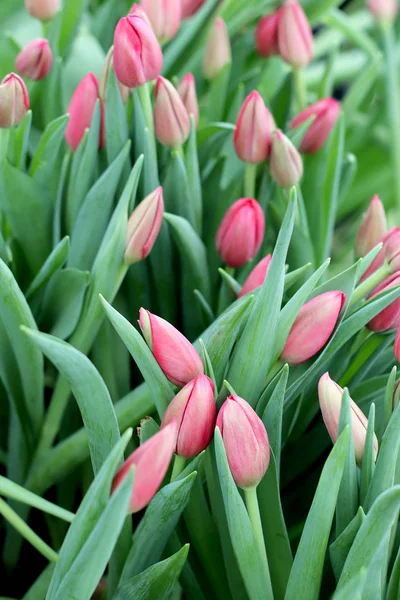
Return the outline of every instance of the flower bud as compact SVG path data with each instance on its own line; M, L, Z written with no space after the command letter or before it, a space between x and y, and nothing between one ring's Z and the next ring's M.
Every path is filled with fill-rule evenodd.
M203 71L204 77L208 80L212 80L216 78L221 71L226 65L231 63L231 49L230 42L226 25L222 18L218 16L211 30L206 45L203 58Z
M4 78L0 85L0 128L9 128L20 123L23 119L29 107L29 98L27 89L22 79L14 73L11 73Z
M103 67L100 79L99 88L99 94L102 100L105 102L107 98L107 89L110 69L113 64L113 58L114 48L115 47L111 46L106 56ZM117 83L122 100L124 104L128 101L130 93L130 88L127 87L120 83L117 78Z
M143 200L135 209L130 216L127 227L126 242L124 258L125 262L129 264L133 264L146 258L149 254L158 236L162 223L164 209L163 196L163 188L160 186Z
M247 198L242 198L233 203L224 216L218 229L216 237L216 248L218 252L225 264L231 267L240 267L253 258L257 253L260 248L264 236L265 224L265 220L263 210L259 204L255 199Z
M120 82L127 87L132 88L141 86L157 77L161 71L163 59L161 49L158 41L148 21L137 10L133 13L120 19L115 30L114 37L114 58L113 58L115 74Z
M183 77L178 87L178 92L189 116L193 115L196 127L197 127L199 119L199 110L197 97L196 90L196 86L194 77L190 72Z
M42 21L47 21L52 19L61 8L61 0L25 0L25 7L28 12L34 17Z
M262 285L265 279L271 260L271 254L268 254L255 266L246 279L238 296L240 298Z
M297 365L304 362L319 352L326 343L334 330L338 318L347 296L342 291L330 291L317 296L302 306L291 329L280 358L284 361L292 365Z
M182 145L188 138L190 134L190 120L186 109L177 91L172 84L165 78L158 76L155 88L154 125L156 136L160 143L168 147L176 147Z
M182 18L185 19L190 17L196 13L201 7L205 2L207 0L182 0Z
M305 153L314 153L321 149L335 125L340 115L340 103L332 98L324 98L301 112L292 120L291 127L296 128L311 117L315 117L301 142L300 150Z
M337 383L332 380L327 372L320 378L318 386L318 392L320 407L325 425L333 443L337 441L342 402L343 390ZM368 425L368 419L353 400L350 399L351 413L351 422L356 462L360 467L362 461ZM375 459L378 451L378 441L374 433L374 443Z
M269 154L271 146L271 134L275 127L275 123L271 114L260 95L257 91L252 91L245 100L242 106L236 123L236 127L234 135L234 144L237 155L243 162L251 164L257 164L266 160Z
M117 489L129 474L133 466L135 470L133 486L129 507L129 513L135 513L141 510L148 505L158 490L166 474L173 455L176 443L177 426L175 421L171 421L167 426L160 430L133 452L123 464L115 476L113 481L111 494Z
M362 276L361 281L366 279L386 262L389 263L392 272L397 271L396 265L399 261L397 256L400 251L400 228L396 226L383 235L378 241L383 243L382 248L371 264Z
M272 14L263 17L258 23L255 32L255 38L257 51L261 56L266 57L279 54L278 37L278 24L280 13L279 9Z
M177 33L179 29L181 21L181 0L141 0L141 5L148 17L154 32L158 39L162 42L166 42L172 39Z
M99 90L99 83L96 76L91 72L84 77L75 90L69 105L68 112L70 117L65 131L65 137L68 144L73 151L77 149L83 137L86 129L90 129L97 100L100 99ZM99 148L103 147L104 143L104 103L100 100L101 110L101 118L99 142Z
M212 439L216 420L216 405L214 397L214 385L211 379L201 372L197 377L185 385L173 399L164 414L161 425L162 429L172 421L176 421L178 429L175 453L187 459L194 457L207 448Z
M368 0L367 4L370 11L377 20L383 23L390 22L394 21L398 11L398 0Z
M219 411L216 424L221 433L231 474L236 484L243 489L247 489L255 487L259 484L268 469L270 458L270 447L267 432L263 423L251 406L244 399L232 393L226 400Z
M382 332L397 329L400 325L400 298L395 300L388 306L384 309L367 324L367 327L374 332ZM398 271L385 279L370 295L368 299L371 299L380 293L400 285L400 272Z
M358 231L355 244L357 256L362 257L364 256L378 244L387 231L387 227L385 211L382 203L378 195L374 195L369 204L368 209L364 216Z
M303 164L302 159L299 153L288 137L283 134L280 130L276 130L272 136L272 145L270 159L270 168L271 176L278 185L283 188L288 188L298 184L303 174Z
M16 69L23 76L33 80L40 80L47 76L52 66L52 53L47 39L36 39L27 44L20 53L16 56Z
M303 10L297 0L287 0L280 10L278 25L278 41L280 54L285 61L295 68L300 68L306 66L312 61L313 55L313 37L311 29L306 16Z
M166 376L173 384L181 387L193 379L199 374L204 372L204 367L199 355L194 347L178 330L165 320L151 313L141 307L140 312L139 325L146 341L159 365Z

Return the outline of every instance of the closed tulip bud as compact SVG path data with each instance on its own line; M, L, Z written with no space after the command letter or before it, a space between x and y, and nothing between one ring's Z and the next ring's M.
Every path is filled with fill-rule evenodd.
M330 378L329 373L325 373L319 380L318 389L319 402L324 422L333 443L337 441L342 402L343 390L339 385ZM356 462L360 467L362 462L368 425L368 419L353 400L350 400L351 412L351 422ZM374 433L374 443L375 459L378 451L378 441Z
M262 285L265 279L271 260L271 254L268 254L257 264L246 279L238 296L240 298L245 295Z
M251 406L244 399L232 393L226 400L219 411L216 424L221 433L231 474L236 484L243 489L255 488L260 482L268 469L270 458L270 447L267 432L263 423Z
M367 327L374 332L382 332L396 329L400 327L400 297L392 302L389 306L384 309L366 325ZM369 297L371 299L380 293L400 285L400 272L396 272L388 277L373 291Z
M291 329L280 358L284 361L292 365L297 365L304 362L319 352L326 343L331 335L336 325L340 313L346 299L345 293L338 291L330 291L317 296L302 306L298 315Z
M178 87L178 92L189 116L193 115L196 127L198 125L199 117L199 110L194 76L190 72L183 77Z
M187 459L194 457L204 450L212 440L216 418L216 405L214 397L214 385L211 379L201 372L197 377L184 386L172 400L163 416L161 427L168 425L171 421L175 421L178 429L175 453Z
M270 159L270 168L271 176L278 185L283 188L288 188L298 184L303 174L303 163L300 154L290 140L280 130L276 130L272 137L272 145Z
M16 62L16 69L23 76L33 80L40 80L47 76L51 69L52 63L52 53L48 41L45 39L38 39L32 41L25 46L21 52L17 55Z
M203 58L203 71L204 77L208 80L212 80L216 78L221 71L226 65L231 63L231 47L226 25L222 18L218 17L213 26L209 35L206 45Z
M188 138L190 134L190 121L189 116L180 96L172 84L165 78L158 76L155 88L154 125L156 136L160 143L171 148L182 145Z
M278 41L280 54L285 61L295 68L300 68L309 64L313 58L313 37L311 29L306 16L303 10L297 0L287 0L280 10L278 25Z
M205 2L207 0L182 0L182 18L185 19L190 17L198 11Z
M275 122L270 112L264 103L263 99L257 91L252 91L245 100L242 106L236 123L236 127L234 135L234 147L239 158L246 163L253 164L257 164L266 160L269 154L271 146L271 134L275 127Z
M159 365L166 376L173 384L181 387L193 379L199 374L204 372L204 367L199 355L194 347L178 330L165 320L142 308L141 307L140 312L139 324L145 339Z
M392 22L395 18L397 14L398 10L398 0L368 0L367 4L370 11L377 20L383 23L388 22Z
M105 102L107 98L107 92L108 80L111 66L113 65L113 58L114 48L115 47L111 46L106 56L103 67L100 79L99 88L99 92L101 99ZM122 100L124 104L128 101L130 93L130 89L122 84L117 80L119 90Z
M278 24L280 13L280 9L271 14L263 17L258 23L255 32L256 47L258 52L261 56L266 57L279 54L278 35Z
M176 439L177 429L176 422L173 421L154 435L142 445L133 452L123 464L115 476L112 485L112 493L119 487L129 474L132 468L135 467L134 479L129 508L129 513L135 513L141 510L148 505L158 490L165 476L172 458L176 444Z
M291 127L295 128L312 117L315 117L302 140L300 150L305 153L314 153L321 149L335 125L340 114L340 103L332 98L324 98L301 112L292 120Z
M27 89L24 82L18 75L11 73L4 78L0 85L0 128L9 128L21 122L29 108L29 97Z
M399 328L396 334L394 345L394 353L396 360L396 361L400 363L400 328Z
M90 128L97 100L100 100L101 110L101 118L99 142L99 148L103 147L104 143L104 105L99 94L99 83L97 78L93 73L89 73L84 77L75 90L68 109L69 119L65 132L65 137L67 142L71 149L75 151L78 147L83 137L86 130Z
M125 262L129 264L133 264L146 258L150 252L158 236L162 223L164 209L163 196L163 190L161 186L149 195L135 208L128 221L126 239L126 247L124 257Z
M242 198L233 203L224 216L217 232L216 239L216 248L219 254L226 265L237 268L243 265L254 257L260 248L264 236L265 226L265 220L263 210L259 204L255 199L247 198Z
M371 275L385 263L385 260L390 266L390 270L393 272L397 271L396 266L399 262L397 256L400 251L400 228L396 226L383 235L377 242L382 242L383 245L380 251L363 275L361 279L362 281L366 279Z
M140 12L136 12L120 19L115 30L114 37L114 67L115 73L119 81L127 87L132 88L141 86L157 77L161 71L163 61L162 52L158 41L147 19L141 16Z
M27 11L34 17L42 21L47 21L52 19L61 8L61 0L25 0L25 6Z
M141 0L141 5L148 17L154 32L159 40L163 42L169 41L175 36L179 29L181 21L181 0Z
M364 216L358 231L355 244L357 256L362 257L364 256L378 244L385 234L387 230L387 226L385 210L381 201L378 195L374 195L369 204L368 209Z

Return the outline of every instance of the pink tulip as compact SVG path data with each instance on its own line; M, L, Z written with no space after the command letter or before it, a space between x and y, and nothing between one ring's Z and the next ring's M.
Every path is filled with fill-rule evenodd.
M397 362L400 363L400 326L399 329L397 331L394 344L394 354Z
M215 79L226 65L231 63L231 49L230 42L226 25L222 18L218 17L213 26L209 35L206 45L203 58L203 72L204 76L207 80L211 80Z
M159 233L162 223L164 209L163 196L163 188L160 186L143 200L135 209L130 216L127 227L126 242L124 258L125 262L129 264L133 264L146 258L153 247Z
M152 26L154 32L159 40L163 42L166 42L172 39L177 33L179 29L182 17L181 12L181 0L141 0L141 5L148 17Z
M151 313L141 307L140 312L139 324L145 339L159 365L166 376L173 384L181 387L193 379L199 374L204 372L204 367L199 355L194 347L178 330L165 320Z
M68 144L73 151L77 149L84 135L85 131L91 127L92 120L97 100L100 100L101 112L101 120L99 142L99 148L103 147L104 143L104 105L99 94L99 83L97 77L92 73L88 73L82 80L75 90L69 105L68 112L70 117L65 132L65 137Z
M305 153L314 153L321 149L335 125L340 115L340 103L334 99L329 97L321 100L299 113L291 122L291 127L295 128L306 121L311 117L315 117L307 131L300 145L300 150Z
M14 73L11 73L2 80L0 86L0 128L10 128L22 121L29 107L29 97L27 89L22 79Z
M218 252L225 264L231 267L240 267L253 258L257 254L263 240L265 227L265 220L263 210L259 204L255 199L247 198L242 198L233 203L224 216L217 232L216 239L216 248Z
M158 76L155 88L154 125L156 136L160 143L168 147L176 147L182 145L188 138L190 134L190 121L189 116L180 96L174 86L165 78Z
M178 430L175 453L188 459L197 455L205 449L211 441L213 436L216 418L216 405L214 397L214 385L211 379L201 372L197 377L185 385L174 398L169 405L162 419L161 427L165 427L172 421L176 421Z
M193 115L196 127L197 127L199 119L199 110L197 97L196 90L196 86L194 77L191 73L187 73L182 79L177 89L180 96L184 105L189 116Z
M267 432L262 421L248 403L239 396L232 394L225 401L218 414L216 426L220 429L230 470L236 484L243 489L247 489L255 487L259 484L268 469L270 458L270 447Z
M359 257L363 257L379 243L387 231L387 226L385 210L381 201L378 195L374 195L369 204L368 209L364 216L358 231L355 244L356 248L356 252Z
M280 11L278 23L278 42L280 54L285 61L296 68L300 68L309 64L313 58L313 35L305 13L297 0L286 0Z
M61 0L25 0L25 7L28 12L34 17L42 21L47 21L52 19L61 8Z
M271 134L275 127L275 123L271 114L260 95L257 91L252 91L245 100L242 106L236 123L236 127L234 135L234 144L237 155L243 162L251 164L257 164L266 160L269 154L271 146Z
M129 474L133 466L135 468L133 488L129 506L129 513L135 513L141 510L148 505L158 490L165 476L172 458L176 444L177 426L175 421L172 421L133 452L123 464L115 476L113 481L111 493L113 493Z
M343 390L337 383L332 380L327 372L320 378L318 386L318 392L321 411L325 425L333 443L337 441L342 401ZM355 452L356 463L361 466L364 449L368 424L368 420L364 414L353 400L350 399L352 432ZM374 433L374 441L375 459L378 451L378 441Z
M105 103L107 96L107 89L110 69L113 64L114 47L111 46L106 56L103 67L100 79L99 88L99 93L101 98ZM125 105L128 100L130 93L130 89L122 84L117 80L119 90L122 100Z
M368 0L367 4L370 11L378 21L389 22L393 21L397 15L398 9L398 0Z
M271 260L271 254L268 254L257 264L246 279L238 296L240 298L262 285L265 279Z
M182 0L182 18L185 19L190 17L196 13L201 7L205 2L207 0Z
M27 44L17 56L16 61L16 69L23 76L33 80L40 80L47 76L51 69L52 63L52 53L48 41L45 39L36 39Z
M298 315L291 329L280 358L284 361L292 365L297 365L306 361L320 351L326 343L334 330L338 318L345 301L346 297L344 293L340 291L330 291L317 296L302 306Z
M261 56L266 57L279 54L278 35L278 24L280 13L279 9L272 14L265 16L258 22L255 33L256 47L258 52Z
M278 185L283 188L288 188L298 184L303 174L303 165L302 158L293 144L280 130L276 130L272 136L272 145L270 159L270 168L271 176Z
M400 228L396 226L383 235L377 242L383 242L383 247L361 278L362 281L366 279L371 275L387 261L390 265L393 273L396 269L396 265L398 262L397 254L398 255L400 251Z
M400 297L392 302L389 306L384 309L367 324L367 327L373 331L378 332L382 332L397 329L400 325ZM370 294L369 299L371 299L380 293L400 285L400 271L392 274L388 277Z

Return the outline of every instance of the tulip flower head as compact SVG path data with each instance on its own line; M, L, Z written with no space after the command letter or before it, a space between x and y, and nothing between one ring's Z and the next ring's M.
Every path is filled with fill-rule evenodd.
M99 88L99 93L101 98L105 103L107 96L107 89L110 70L113 64L114 47L111 46L106 56L103 67L100 79ZM125 105L128 100L130 93L130 89L122 84L117 79L118 86L122 100Z
M271 145L271 134L275 127L275 123L271 114L260 95L257 91L252 91L245 100L240 110L236 125L234 136L234 144L237 155L243 161L250 164L257 164L266 160L269 154Z
M279 51L283 59L288 63L295 68L302 68L309 64L313 58L313 35L305 13L297 0L286 0L284 4L280 10L278 22L278 39Z
M140 203L132 213L128 221L126 239L126 247L124 257L125 262L129 264L133 264L146 258L153 247L161 228L164 210L163 195L162 187L160 186Z
M71 149L75 151L78 147L83 137L86 130L90 128L97 101L100 100L101 114L101 120L99 142L99 148L103 147L104 143L104 105L99 93L99 83L97 78L93 73L89 73L84 77L75 90L69 105L68 112L70 117L65 131L65 137L67 142Z
M47 21L52 19L57 13L61 7L61 0L25 0L25 7L28 12L34 17L42 21Z
M194 77L191 73L187 73L182 79L177 89L178 93L181 98L184 105L189 116L193 115L196 127L198 125L199 117L199 110L197 97L196 90L196 86Z
M300 145L300 150L305 153L314 153L321 149L335 125L340 114L340 103L332 98L324 98L301 112L292 120L291 127L296 128L311 117L315 117L307 131Z
M396 329L400 327L400 298L395 300L388 306L384 309L367 324L367 327L374 332L382 332ZM380 293L400 285L400 270L399 272L394 273L385 279L370 295L368 299L371 299Z
M288 188L298 184L303 174L303 163L300 154L290 140L280 130L276 130L272 136L272 145L270 159L270 168L271 176L278 185L283 188Z
M171 148L180 146L187 140L190 134L190 119L182 100L174 86L165 78L158 76L155 88L155 95L156 99L154 109L154 126L157 139L164 145Z
M381 201L378 195L374 195L369 204L368 209L364 216L358 231L355 244L357 256L362 257L364 256L377 245L387 232L387 226L385 210Z
M2 80L0 86L0 128L9 128L20 123L24 117L29 108L29 97L27 89L24 82L19 76L14 73L11 73Z
M203 58L203 73L205 78L210 81L216 78L223 68L232 61L231 53L231 49L229 37L225 23L221 17L218 17L215 22L207 40Z
M162 42L166 42L172 39L177 33L179 29L182 17L181 0L141 0L141 6L147 15L151 24L153 30L158 39Z
M16 59L16 69L23 76L33 80L40 80L47 76L51 69L52 63L52 53L47 39L36 39L27 44L19 54Z
M368 0L367 4L370 11L377 20L383 23L391 23L396 17L398 10L398 0Z
M261 56L266 57L279 54L278 35L278 25L280 13L279 9L272 14L265 16L258 22L255 33L255 38L257 51Z
M255 266L246 279L238 296L240 298L259 287L263 284L272 258L271 254L268 254Z

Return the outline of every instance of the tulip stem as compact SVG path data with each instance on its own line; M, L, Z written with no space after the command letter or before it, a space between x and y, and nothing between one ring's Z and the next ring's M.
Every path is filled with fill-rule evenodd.
M273 594L268 562L263 533L257 495L257 490L256 487L244 490L245 502L252 527L257 547L258 547L265 578L267 582L267 588L265 598L273 598Z
M138 87L138 93L143 112L144 117L146 126L149 132L150 137L153 151L155 157L157 156L156 151L155 135L154 130L153 108L150 94L149 83L145 83L144 85Z
M390 266L386 263L385 263L373 273L355 289L350 299L349 308L353 306L358 303L361 299L365 297L371 292L391 274L391 270Z
M253 164L246 164L245 175L244 187L245 197L250 198L255 198L256 179L257 171L257 165Z
M300 111L306 108L307 103L306 98L306 87L302 69L298 68L294 70L295 88L298 107Z
M171 478L171 482L176 480L185 467L186 463L186 459L182 456L176 455L172 471Z

